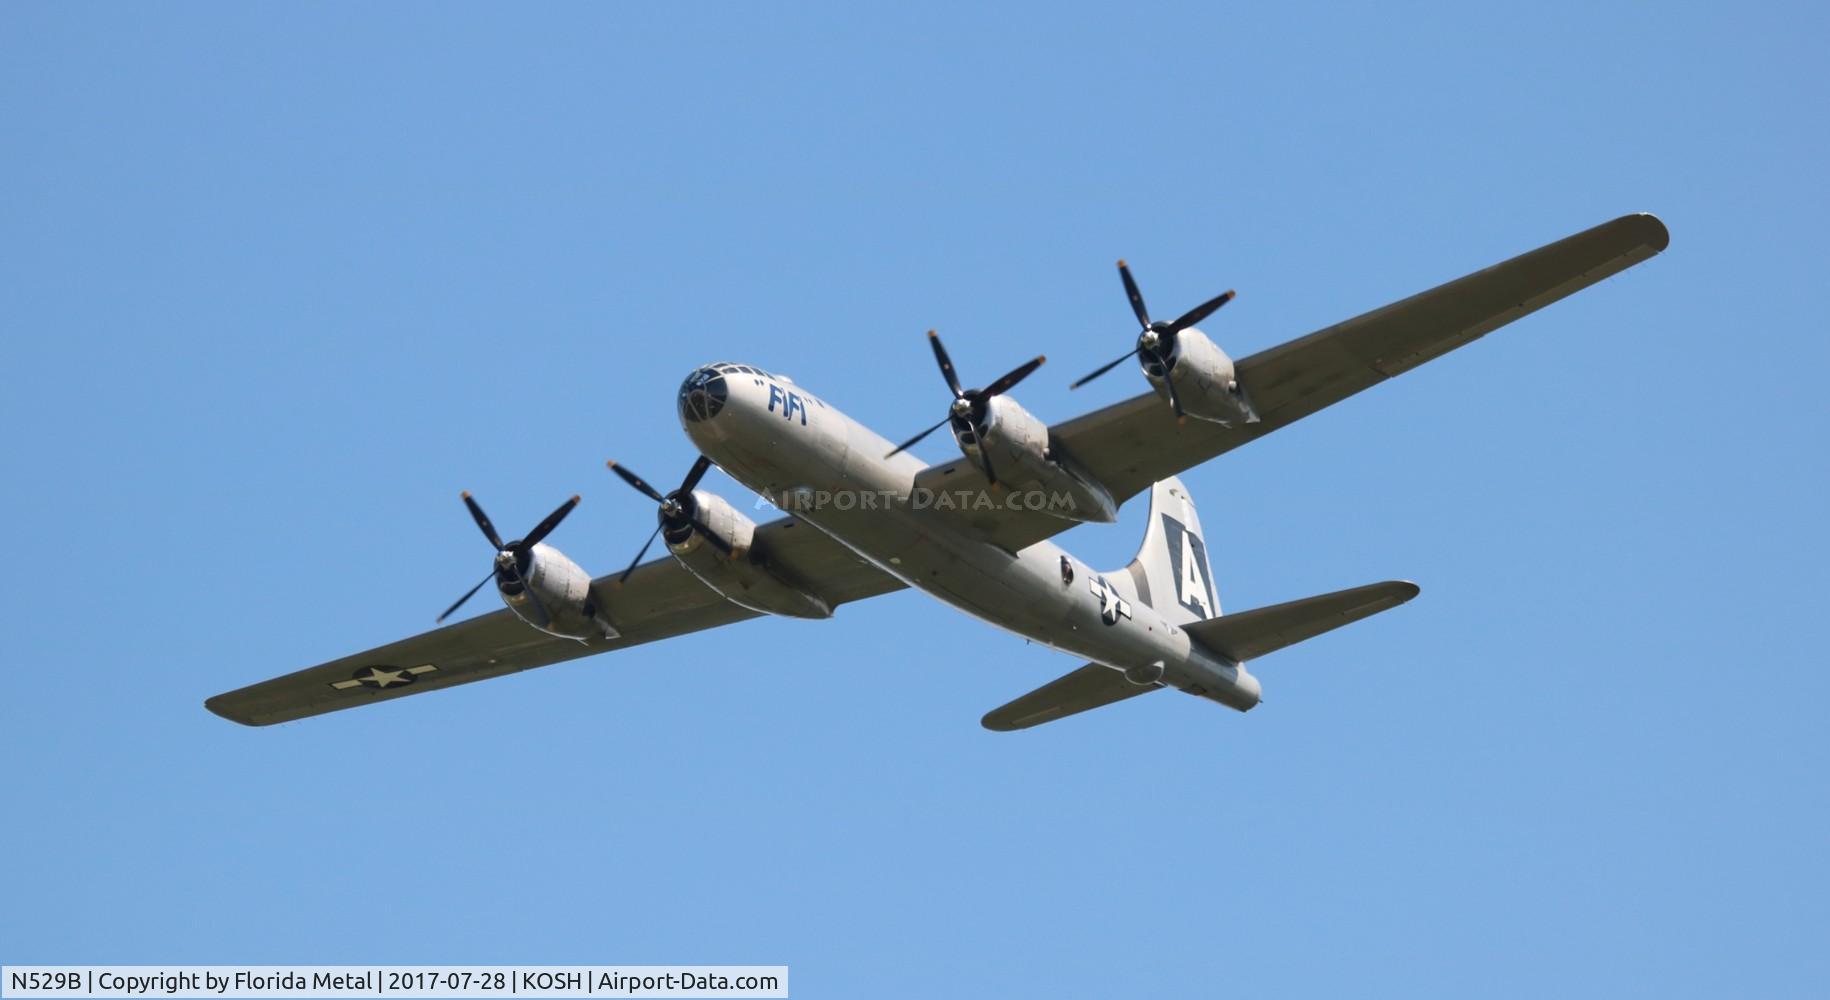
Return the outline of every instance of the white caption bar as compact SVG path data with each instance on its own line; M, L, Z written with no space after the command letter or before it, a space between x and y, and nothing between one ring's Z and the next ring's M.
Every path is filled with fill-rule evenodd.
M524 998L763 998L788 997L788 967L784 966L9 966L0 967L0 998L133 998L156 997L288 998Z

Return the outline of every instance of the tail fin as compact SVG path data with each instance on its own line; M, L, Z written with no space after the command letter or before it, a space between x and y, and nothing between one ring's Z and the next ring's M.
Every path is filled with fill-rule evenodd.
M1217 617L1221 614L1199 518L1191 497L1179 478L1172 477L1153 484L1148 526L1142 546L1126 569L1135 583L1138 598L1174 624L1180 625Z

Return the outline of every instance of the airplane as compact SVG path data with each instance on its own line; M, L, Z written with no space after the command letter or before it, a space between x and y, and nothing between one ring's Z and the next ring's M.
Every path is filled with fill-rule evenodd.
M747 364L717 363L693 370L677 393L679 421L700 455L679 485L665 494L615 461L609 469L657 505L657 527L626 570L594 579L545 540L579 502L573 496L521 538L505 542L473 496L461 498L494 553L488 575L438 618L441 622L491 582L506 608L210 698L207 709L239 724L262 726L390 700L769 615L824 620L843 604L910 587L1026 639L1072 654L1087 664L984 715L981 725L996 732L1024 729L1170 687L1242 712L1260 704L1262 688L1247 662L1409 601L1420 592L1412 582L1386 581L1242 612L1222 613L1194 500L1176 475L1424 363L1664 251L1670 236L1655 215L1623 216L1352 319L1234 361L1195 326L1231 300L1228 292L1169 321L1153 320L1125 261L1118 269L1139 330L1129 351L1074 384L1075 388L1135 359L1149 391L1053 426L1028 413L1009 393L1046 360L1038 356L981 388L965 388L937 334L928 340L950 398L940 421L896 445L788 378ZM1122 503L1148 490L1150 510L1143 544L1128 566L1101 573L1050 541L1077 523L1112 523ZM699 483L712 465L788 513L759 525ZM946 425L962 457L929 467L907 449ZM669 555L642 562L658 535Z

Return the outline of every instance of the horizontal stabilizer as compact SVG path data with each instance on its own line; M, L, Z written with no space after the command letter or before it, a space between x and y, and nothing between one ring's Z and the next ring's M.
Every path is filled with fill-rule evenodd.
M985 728L995 731L1011 731L1028 728L1159 689L1160 685L1137 685L1128 681L1120 671L1098 664L1089 664L986 714L981 721Z
M1421 589L1407 581L1387 581L1205 620L1184 626L1194 641L1237 662L1251 660L1405 603L1419 594Z

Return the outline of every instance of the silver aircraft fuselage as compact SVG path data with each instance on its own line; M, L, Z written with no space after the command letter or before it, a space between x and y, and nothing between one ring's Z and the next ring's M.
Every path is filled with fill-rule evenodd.
M1046 540L1015 552L969 536L946 502L917 502L916 476L928 466L907 451L887 458L894 444L794 383L758 370L753 374L725 374L724 398L716 408L693 410L684 399L704 370L691 375L682 392L681 423L696 447L738 482L773 501L889 575L979 619L1033 641L1121 671L1139 684L1161 683L1196 692L1235 709L1246 710L1259 703L1261 686L1242 666L1193 642L1188 634L1140 599L1130 572L1100 573ZM950 500L967 503L1030 502L1022 493L993 491Z

